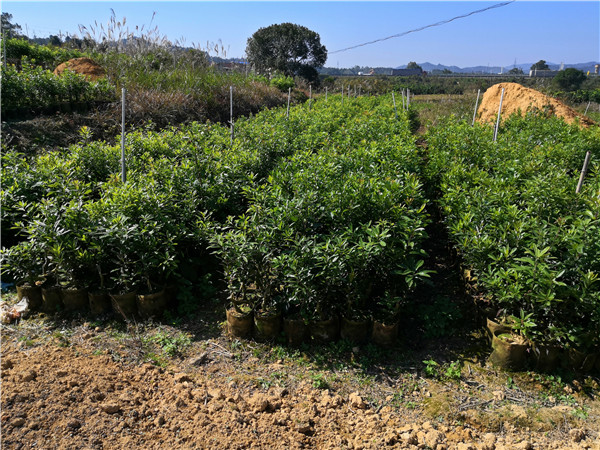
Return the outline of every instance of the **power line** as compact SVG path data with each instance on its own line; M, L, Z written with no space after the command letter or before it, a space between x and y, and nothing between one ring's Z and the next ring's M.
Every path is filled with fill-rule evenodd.
M360 44L334 51L328 53L333 54L339 53L364 46L387 40L404 36L408 34L424 30L428 28L434 27L446 24L455 20L468 17L472 15L487 11L488 10L505 6L517 0L509 0L509 1L501 3L496 4L491 6L462 15L458 16L432 24L408 31L394 35Z

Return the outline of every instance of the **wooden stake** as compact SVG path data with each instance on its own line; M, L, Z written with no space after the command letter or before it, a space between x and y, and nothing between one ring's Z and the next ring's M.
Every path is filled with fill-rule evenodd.
M309 111L311 111L312 107L312 85L309 85Z
M587 116L587 113L590 106L591 105L591 101L589 101L585 111L584 114L584 116Z
M591 151L587 151L585 157L584 162L580 176L576 190L576 194L580 194L579 193L583 184L584 179L587 172L588 167L591 155Z
M396 106L395 95L393 91L392 90L393 106L394 104L395 117L397 120L397 110Z
M289 118L290 103L291 95L291 86L288 90L287 108L286 117L288 120Z

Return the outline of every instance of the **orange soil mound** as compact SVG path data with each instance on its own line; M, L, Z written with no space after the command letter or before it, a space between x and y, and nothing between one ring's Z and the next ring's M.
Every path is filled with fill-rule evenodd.
M85 75L90 81L96 81L107 74L103 68L90 58L83 57L72 59L59 65L54 71L54 75L61 75L64 71L68 69L74 72Z
M595 122L588 118L578 113L571 108L559 101L533 89L522 86L516 83L500 83L490 87L484 94L478 111L479 115L478 121L481 123L496 122L502 89L505 88L501 114L501 119L508 117L514 113L519 113L523 115L530 111L535 109L544 111L562 118L570 125L578 119L581 126L586 127L593 125Z

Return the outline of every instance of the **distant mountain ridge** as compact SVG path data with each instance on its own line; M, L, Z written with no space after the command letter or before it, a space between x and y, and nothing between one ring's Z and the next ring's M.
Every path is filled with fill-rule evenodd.
M518 65L511 64L503 67L499 66L478 66L461 68L457 66L447 66L439 64L434 64L427 62L418 64L424 71L428 72L449 70L454 73L488 73L497 74L501 72L506 73L514 67L522 69L524 73L529 73L531 66L535 64L534 62L530 63L516 64ZM573 64L565 63L563 68L574 68L585 72L589 71L593 74L594 70L594 66L600 62L586 62L584 63L577 63ZM547 63L551 70L559 70L562 64L547 62ZM396 69L403 69L407 67L406 65L396 67Z

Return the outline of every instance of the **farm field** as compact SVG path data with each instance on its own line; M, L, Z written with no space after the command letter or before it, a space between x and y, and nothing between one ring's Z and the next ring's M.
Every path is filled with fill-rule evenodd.
M81 142L68 148L27 158L10 151L3 152L2 221L3 241L14 244L3 254L3 268L13 281L121 294L132 291L144 296L177 285L153 310L137 304L106 303L92 314L87 303L52 302L47 294L30 317L2 327L2 439L7 448L36 447L246 448L251 446L285 448L599 448L600 410L597 359L600 331L600 181L599 177L600 138L597 125L586 130L543 115L510 118L500 127L498 142L492 143L493 127L470 124L465 101L462 116L428 121L426 133L416 138L429 106L416 104L409 112L394 109L391 96L348 98L329 96L290 109L273 109L236 121L233 142L228 127L195 123L161 131L140 130L127 135L128 166L126 186L120 180L119 147L94 141L82 131ZM354 320L365 318L400 324L398 338L383 346L351 334L330 340L317 334L289 346L290 333L267 336L257 327L254 340L226 335L225 308L233 305L241 312L278 313L310 324L330 318ZM514 372L491 365L485 318L500 320L529 345L527 361ZM540 368L539 346L550 342L561 350L559 365ZM574 193L586 150L591 162L581 193Z

